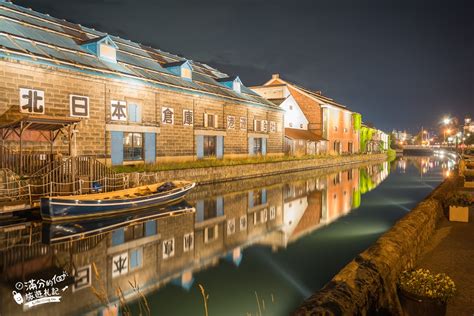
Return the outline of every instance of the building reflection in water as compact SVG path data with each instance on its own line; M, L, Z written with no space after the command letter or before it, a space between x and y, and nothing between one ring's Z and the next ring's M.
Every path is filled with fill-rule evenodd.
M436 168L441 167L442 173L445 178L450 176L452 173L457 162L450 156L440 155L436 155L434 156L412 157L403 157L397 160L396 164L397 166L397 170L402 173L405 173L409 162L417 168L421 177Z
M238 267L243 259L243 249L256 244L270 247L275 251L286 247L292 242L338 219L360 205L362 195L379 185L389 174L389 162L352 169L347 169L324 175L321 170L199 187L189 195L188 201L167 209L165 214L153 210L123 217L65 224L45 224L38 221L20 220L0 228L1 272L1 314L47 315L88 313L117 314L120 310L116 290L121 289L125 301L138 298L136 286L143 295L168 284L174 284L188 291L193 285L195 272L217 266L222 258ZM16 304L11 294L15 283L59 271L66 270L73 276L69 289L63 293L61 303L46 304L28 309ZM398 167L403 168L403 162L398 162Z

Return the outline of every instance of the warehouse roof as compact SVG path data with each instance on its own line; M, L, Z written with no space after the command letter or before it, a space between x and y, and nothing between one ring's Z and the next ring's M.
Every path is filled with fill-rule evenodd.
M173 64L180 65L187 61L185 58L160 50L114 36L44 14L4 1L0 1L0 54L4 57L21 59L71 69L82 72L142 80L162 87L200 93L239 102L272 108L278 110L277 106L266 100L248 88L243 85L240 93L233 90L218 81L229 76L205 64L189 60L192 67L192 80L187 80L166 68ZM115 62L111 62L99 57L91 50L90 46L105 39L116 51Z

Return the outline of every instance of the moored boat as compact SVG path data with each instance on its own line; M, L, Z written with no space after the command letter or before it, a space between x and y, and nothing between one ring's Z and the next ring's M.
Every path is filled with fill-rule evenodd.
M110 192L79 195L48 197L41 198L41 204L40 208L41 216L45 221L68 220L83 218L109 216L141 209L157 205L171 204L181 200L196 184L185 180L159 183L128 189Z

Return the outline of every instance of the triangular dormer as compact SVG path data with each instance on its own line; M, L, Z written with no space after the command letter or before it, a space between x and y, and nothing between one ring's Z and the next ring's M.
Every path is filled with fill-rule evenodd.
M85 48L94 54L98 57L104 60L115 63L117 62L116 57L116 52L118 47L110 37L108 34L104 36L90 39L82 43L81 46Z
M191 63L187 60L183 60L181 61L168 63L163 65L163 67L174 74L179 76L184 79L190 81L192 81L192 71L193 69Z
M235 91L235 92L239 93L241 92L242 82L238 76L231 76L233 77L220 78L216 80L219 82L223 85Z

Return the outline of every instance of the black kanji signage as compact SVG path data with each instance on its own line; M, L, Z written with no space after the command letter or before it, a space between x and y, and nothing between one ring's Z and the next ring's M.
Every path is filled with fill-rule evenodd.
M113 100L115 101L111 101L111 119L115 121L127 121L127 109L126 102L124 101L117 101Z
M75 117L81 117L88 118L89 116L89 97L74 95L70 95L70 116Z
M30 89L20 88L20 113L39 114L45 114L45 102L44 91Z

